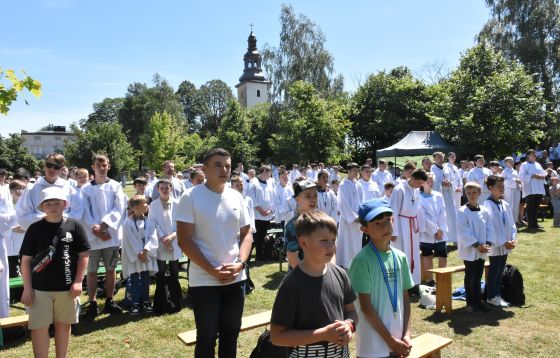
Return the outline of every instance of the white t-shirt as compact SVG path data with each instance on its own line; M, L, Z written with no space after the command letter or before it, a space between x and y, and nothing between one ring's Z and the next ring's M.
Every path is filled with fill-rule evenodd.
M206 259L215 267L225 263L234 263L239 256L239 241L238 236L240 228L250 225L250 218L245 201L240 193L230 188L226 187L222 193L216 193L210 190L204 185L198 185L185 192L179 201L175 214L175 221L195 224L192 239ZM191 262L189 273L189 285L193 287L202 286L218 286L222 285L219 281L193 262ZM232 284L246 279L246 274L244 269Z

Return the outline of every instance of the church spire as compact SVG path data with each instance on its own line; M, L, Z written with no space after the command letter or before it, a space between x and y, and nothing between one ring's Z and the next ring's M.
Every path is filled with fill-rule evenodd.
M257 40L252 30L252 23L251 26L251 31L247 41L248 45L247 51L244 56L244 70L242 75L239 80L240 82L253 81L266 81L264 74L261 67L262 63L262 59L260 54L257 48Z

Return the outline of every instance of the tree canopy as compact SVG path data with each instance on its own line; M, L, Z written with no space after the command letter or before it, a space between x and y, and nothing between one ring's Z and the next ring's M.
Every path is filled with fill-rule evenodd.
M41 96L41 90L42 86L40 82L29 76L23 71L24 77L19 79L13 70L9 69L5 70L0 67L0 114L7 115L12 104L16 100L23 90L27 90L28 91L37 98ZM27 99L25 99L25 103L28 104ZM5 78L8 81L4 81Z
M23 146L23 137L19 134L11 134L7 137L0 137L0 167L12 172L15 172L19 167L24 168L31 172L40 168L39 167L38 162L33 155L30 154L27 148Z
M318 25L302 14L297 15L291 5L282 5L280 20L281 25L280 42L277 48L267 44L263 47L263 65L272 82L272 91L271 96L274 102L287 101L289 93L288 89L297 81L302 81L312 84L321 96L335 96L341 93L343 88L343 76L335 76L333 55L325 47L326 37Z
M544 134L545 124L544 102L541 89L521 64L506 59L489 45L479 44L466 52L462 57L458 68L452 72L450 79L437 85L433 89L434 99L430 113L436 127L441 135L455 143L463 146L473 153L481 153L491 157L508 155L517 150L524 150L538 143Z

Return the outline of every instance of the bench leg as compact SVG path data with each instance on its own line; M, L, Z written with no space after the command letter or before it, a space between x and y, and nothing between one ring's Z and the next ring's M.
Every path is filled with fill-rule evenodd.
M451 289L451 273L436 273L436 310L439 311L445 306L445 313L450 314L452 310Z
M438 352L434 352L429 356L432 358L441 358L441 351L436 351Z

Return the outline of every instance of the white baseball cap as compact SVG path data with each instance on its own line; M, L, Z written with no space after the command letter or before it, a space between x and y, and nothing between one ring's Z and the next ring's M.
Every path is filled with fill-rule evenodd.
M66 191L59 187L53 186L47 188L42 190L41 195L41 201L39 205L38 204L38 209L42 211L42 203L48 200L56 199L65 201L65 208L69 207L69 203Z

